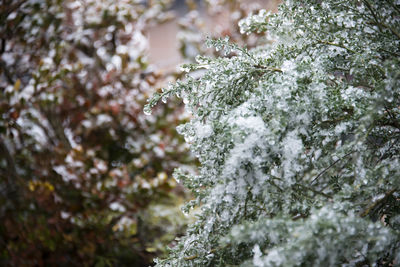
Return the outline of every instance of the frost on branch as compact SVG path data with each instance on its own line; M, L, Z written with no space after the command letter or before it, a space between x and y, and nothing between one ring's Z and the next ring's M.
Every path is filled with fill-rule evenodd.
M227 50L226 57L211 58L201 57L197 65L185 66L186 70L203 70L199 79L189 73L186 80L171 86L163 95L177 94L183 97L187 108L193 115L192 121L179 127L201 164L198 176L176 174L196 195L196 200L189 203L187 209L197 204L202 208L197 220L173 249L168 259L158 261L158 266L318 266L322 264L333 266L400 264L400 230L398 222L400 211L400 164L399 159L400 141L400 70L400 7L398 1L310 1L286 1L277 14L269 15L264 11L241 22L242 31L264 32L276 40L249 50L230 43L225 39L211 42L216 49Z

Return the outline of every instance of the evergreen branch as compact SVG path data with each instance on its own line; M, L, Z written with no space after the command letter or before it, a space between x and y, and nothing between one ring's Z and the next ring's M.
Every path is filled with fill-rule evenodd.
M269 71L273 72L277 72L281 73L284 72L280 69L278 68L263 66L258 64L253 66L256 68L259 68L260 69Z
M375 165L375 166L379 164L385 157L385 156L394 146L397 142L397 139L398 139L400 138L396 138L396 140L394 142L392 142L388 149L386 151L382 153L380 157L377 161Z
M189 256L184 258L187 262L188 261L198 258L199 257L196 253L196 255Z
M380 50L393 55L393 56L400 57L400 54L393 51L390 51L383 48L379 48L379 50Z
M392 8L398 12L400 15L400 10L395 4L394 5L392 1L388 0L386 0L387 3L392 6Z
M352 53L356 53L355 51L351 49L340 44L335 43L327 41L320 40L316 41L320 44L334 46L347 50L347 51Z
M306 218L309 216L306 214L298 214L292 217L293 222L294 221L304 218Z
M400 34L399 32L388 25L384 23L381 22L380 25L384 27L385 28L386 28L391 31L394 35L396 35L397 38L400 39Z
M269 180L268 182L276 188L279 189L277 190L281 192L281 193L285 191L274 182L272 181L274 180Z
M224 249L230 246L230 244L225 244L227 245L223 246L209 250L208 253L209 254L211 254L219 250ZM184 260L187 261L193 260L201 256L199 254L195 254L195 255L185 257Z
M346 115L339 117L335 118L337 119L331 120L321 121L321 126L325 125L326 126L340 122L351 117L351 114L346 114Z
M330 199L332 198L332 196L323 192L317 190L311 187L300 184L295 184L303 188L304 189L311 191L316 194L318 194L327 198Z
M382 32L382 27L383 27L389 30L395 35L396 35L399 40L400 38L400 33L398 32L394 29L388 25L378 20L378 16L375 13L371 5L368 0L363 0L363 1L367 7L370 11L375 21L375 23L378 27L381 32Z
M315 177L311 182L312 185L316 180L317 180L331 168L339 162L348 156L354 153L356 151L352 151L348 153L341 158L340 158L335 161L329 166L326 168Z
M380 31L382 32L381 26L377 16L374 11L371 5L368 0L363 0L364 3L370 11Z
M396 193L397 187L386 192L384 197L377 200L371 204L364 210L360 213L360 216L363 217L367 216L367 215L379 205L382 203L386 202L387 198L388 199L395 191Z

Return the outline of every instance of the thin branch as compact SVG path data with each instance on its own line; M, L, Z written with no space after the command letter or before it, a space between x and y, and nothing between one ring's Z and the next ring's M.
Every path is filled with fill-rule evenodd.
M294 221L304 218L306 218L309 216L306 214L298 214L292 217L293 222Z
M6 15L7 16L16 10L26 2L28 1L26 0L22 0L22 1L14 3L13 5L9 5L5 10L2 10Z
M363 1L367 7L370 11L376 23L376 24L381 32L382 32L382 27L389 29L393 34L397 36L398 39L400 39L400 33L398 32L394 29L388 25L387 25L381 21L378 20L378 16L375 13L371 5L368 0L363 0Z
M311 191L316 194L318 194L327 198L330 199L333 197L323 192L317 190L311 187L306 186L301 184L296 184L299 186L303 188L304 189Z
M400 33L388 25L384 23L380 23L380 25L388 29L395 35L396 35L397 38L400 39Z
M208 254L211 254L219 250L230 246L230 244L225 245L227 246L211 249L212 250L208 251ZM195 255L190 256L183 258L187 261L195 259L201 256L197 254Z
M40 120L35 120L38 126L42 129L46 136L49 142L52 146L56 146L56 142L55 144L53 137L50 135L49 128L45 126L44 125Z
M387 150L383 153L382 154L381 156L376 163L375 166L379 164L379 162L380 162L384 159L386 154L389 152L390 152L390 151L397 142L398 137L397 139L396 137L396 140L393 142L391 144Z
M397 129L400 129L400 123L397 122L397 120L391 120L387 121L377 121L377 124L380 126L390 126Z
M397 189L397 187L386 192L384 197L377 200L371 204L364 210L360 213L360 216L363 217L367 216L369 213L379 205L382 203L384 203Z
M15 200L16 205L18 205L18 201L17 182L18 176L16 168L16 165L11 154L4 141L2 137L0 135L0 155L4 156L6 161L8 170L6 173L7 178L6 179L6 183L8 184L8 188L6 189L6 193L8 197L16 199Z
M247 211L248 199L250 194L250 190L249 188L245 199L244 208L244 215L243 215L245 219L247 216Z
M8 176L8 183L11 185L15 185L15 181L17 177L17 175L16 166L12 156L4 141L2 137L0 135L0 150L1 154L5 157L7 163L8 171L9 169Z
M352 151L348 153L341 158L340 158L332 163L331 165L326 168L315 177L311 182L312 185L316 180L317 180L331 168L336 164L348 156L354 153L356 151Z
M3 72L9 83L13 85L15 84L15 82L13 78L11 73L9 72L8 67L4 61L0 59L0 68Z
M385 106L385 110L393 120L397 120L396 119L392 113L391 112L389 108Z
M282 179L279 178L271 175L271 177L272 179L269 179L268 182L280 191L281 193L285 191L280 187L272 180L273 179L280 180Z
M0 55L1 55L5 52L6 44L6 39L4 38L2 38L1 41Z
M254 67L260 69L269 71L273 72L277 72L282 73L283 71L281 69L272 67L264 66L257 64L258 65L254 65Z
M53 130L54 133L57 138L64 146L67 150L71 150L73 148L72 147L66 135L65 134L64 128L60 119L58 115L54 111L49 108L50 109L43 109L42 112L44 114Z
M387 3L392 6L392 8L398 12L400 15L400 9L394 4L393 3L391 0L386 0Z
M393 51L391 51L381 48L378 49L380 50L393 55L394 56L400 57L400 54Z
M321 121L321 126L326 125L324 126L329 126L331 124L337 123L344 120L349 118L352 115L350 114L346 114L346 115L339 117L335 118L337 119L331 120Z
M198 258L199 257L196 253L196 255L189 256L184 258L187 262L188 261Z
M376 14L375 13L371 5L368 1L369 0L363 0L363 1L367 7L370 11L380 31L382 32L381 25Z
M347 50L347 51L352 53L356 53L355 51L340 44L335 43L327 41L320 40L316 41L320 44L334 46Z

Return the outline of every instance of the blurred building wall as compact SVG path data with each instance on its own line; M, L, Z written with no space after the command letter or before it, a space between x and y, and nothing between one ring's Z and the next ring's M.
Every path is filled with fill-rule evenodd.
M152 27L149 31L149 59L150 63L155 65L162 71L171 71L175 69L178 64L182 63L182 59L179 53L179 43L177 38L178 30L179 32L178 20L186 14L185 0L177 0L173 6L176 16L176 18L170 21L156 27ZM212 33L219 27L226 27L230 22L229 18L230 14L228 10L223 10L216 15L211 16L204 11L201 1L197 1L200 7L202 19L206 20L206 31ZM264 9L276 11L278 6L279 0L248 0L240 2L250 5L254 5L259 9Z

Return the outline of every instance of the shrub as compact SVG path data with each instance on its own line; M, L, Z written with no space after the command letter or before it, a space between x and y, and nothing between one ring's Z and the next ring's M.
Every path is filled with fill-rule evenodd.
M243 33L266 33L263 43L252 49L241 47L224 39L209 41L210 45L225 52L225 56L215 58L202 56L197 56L197 64L182 66L189 73L185 79L169 86L166 90L153 96L146 107L147 112L159 100L174 95L182 97L193 117L190 122L178 127L201 164L198 175L191 175L177 169L175 179L182 180L194 193L197 198L186 205L185 212L196 205L202 208L197 220L172 250L169 258L157 261L158 266L363 266L397 266L400 262L400 188L399 150L400 146L400 7L398 1L359 0L345 1L286 1L275 15L263 10L239 22Z

